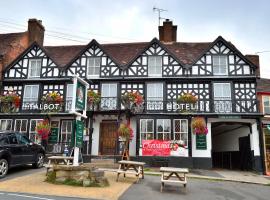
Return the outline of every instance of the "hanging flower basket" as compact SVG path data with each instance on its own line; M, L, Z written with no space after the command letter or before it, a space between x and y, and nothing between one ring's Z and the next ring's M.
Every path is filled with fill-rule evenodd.
M131 129L130 125L123 123L121 123L118 129L118 135L127 143L132 140L134 136L132 128Z
M17 112L21 104L21 101L20 96L15 93L10 93L0 96L1 107L1 111L5 113Z
M192 126L193 133L199 135L205 135L209 132L208 131L205 120L203 117L194 117L192 120L191 126Z
M36 131L39 137L43 140L47 140L51 130L51 127L48 120L44 120L40 122L36 125Z
M143 103L143 96L138 92L129 92L125 93L125 94L121 96L121 102L124 107L126 110L130 110L134 112L139 112L141 107L142 107Z
M48 112L57 112L61 111L63 103L64 102L62 97L59 93L55 92L51 92L42 97L41 102L42 100L43 107L46 103L47 107L47 109L45 109L45 106L43 111Z
M88 90L87 95L87 100L88 108L91 110L95 110L100 103L101 101L101 97L100 93L96 92L92 90Z
M198 102L198 98L192 94L190 93L186 93L178 97L176 101L178 102L176 103L185 103L194 104Z

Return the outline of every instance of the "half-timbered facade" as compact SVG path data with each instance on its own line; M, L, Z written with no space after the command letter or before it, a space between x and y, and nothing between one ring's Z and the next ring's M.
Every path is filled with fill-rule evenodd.
M72 95L72 87L71 77L76 74L87 81L90 85L89 89L101 93L101 103L95 108L89 107L87 112L88 118L85 122L89 135L85 136L87 152L93 156L105 155L109 156L121 154L121 144L117 132L117 128L122 121L126 121L128 115L135 136L129 146L130 154L133 159L143 160L150 164L158 157L154 156L145 156L142 149L144 140L152 140L181 141L185 147L179 154L170 156L163 160L174 166L186 166L200 168L222 167L232 169L254 169L262 172L261 142L260 115L258 108L256 92L256 73L259 68L240 52L232 44L219 36L215 41L207 43L186 43L173 41L167 42L154 38L151 42L114 44L100 44L94 40L85 46L41 47L35 43L30 47L4 71L3 88L4 94L12 91L21 96L22 100L21 106L17 112L1 115L1 128L18 130L16 126L26 124L19 130L31 135L35 121L47 117L59 128L56 143L69 142L72 132L72 122L74 116L69 115L68 111ZM59 112L51 114L42 112L39 107L30 106L36 102L40 102L41 97L50 92L56 92L64 98ZM121 103L121 96L128 92L137 92L143 96L144 102L142 107L139 111L128 114ZM191 120L197 116L205 117L208 133L202 141L194 135L191 126ZM199 100L195 105L179 105L176 98L189 92ZM17 120L28 120L27 122Z

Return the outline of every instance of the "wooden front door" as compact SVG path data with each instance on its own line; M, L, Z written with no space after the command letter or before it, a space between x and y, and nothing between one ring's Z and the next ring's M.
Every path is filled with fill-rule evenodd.
M100 154L103 155L113 155L117 154L117 132L118 126L117 122L109 121L111 122L101 122L100 127Z

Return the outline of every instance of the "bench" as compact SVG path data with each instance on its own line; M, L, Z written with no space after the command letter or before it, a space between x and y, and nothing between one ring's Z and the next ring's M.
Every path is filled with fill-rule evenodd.
M186 174L190 173L188 172L190 171L186 168L181 168L165 167L161 167L160 170L161 174L162 172L161 181L161 192L162 192L165 185L165 183L179 183L184 185L185 188L187 184L187 179Z
M145 163L143 162L130 161L126 160L122 160L117 163L119 163L119 167L117 171L117 177L116 181L118 181L119 177L120 174L123 173L125 178L126 174L131 174L136 175L137 179L137 184L138 182L141 174L143 180L144 178L144 167Z

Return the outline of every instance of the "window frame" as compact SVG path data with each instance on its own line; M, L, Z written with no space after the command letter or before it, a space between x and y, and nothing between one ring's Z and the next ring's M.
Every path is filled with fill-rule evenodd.
M185 134L187 135L186 139L186 143L185 145L188 150L189 145L188 144L189 141L188 136L189 129L188 131L188 119L173 119L173 140L177 140L175 139L175 135L178 133L180 136L180 140L184 141L185 142L182 138L182 135ZM175 121L180 121L180 131L178 132L175 131ZM186 121L186 126L187 124L186 128L186 132L182 132L181 129L182 121Z
M151 77L162 77L163 61L163 57L158 55L150 55L152 56L148 56L148 63L147 68L148 66L147 70L148 68L148 76ZM154 61L155 61L155 65L150 65L150 59L152 59L155 58ZM155 70L154 69L155 73L151 74L153 73L150 73L150 67L153 67ZM157 65L157 58L160 58L161 62L159 67L159 65ZM156 73L158 72L160 71L160 73ZM157 70L158 68L159 70ZM159 68L160 66L160 69Z
M28 138L33 141L36 142L38 142L37 138L38 139L35 135L34 139L31 138L31 135L34 134L36 135L37 133L38 132L34 131L31 130L32 126L32 122L35 121L36 121L36 123L36 125L41 121L45 120L43 119L30 119L30 124L29 133L29 137ZM37 121L40 121L38 122ZM35 128L36 130L36 127Z
M13 126L13 119L0 119L0 131L12 131L13 129L12 124ZM11 122L10 125L11 123L10 130L7 130L7 121L11 121ZM2 125L2 121L5 121L5 129L1 129Z
M231 83L229 82L214 82L213 85L213 94L214 100L232 100L232 90ZM223 96L222 97L220 96L216 96L215 93L216 95L215 89L215 85L224 85L222 86L227 85L229 85L230 91L230 96L225 96L227 97ZM223 92L225 90L222 90L222 94Z
M73 93L74 85L73 83L70 83L66 85L66 89L65 100L65 106L66 110L72 110L73 97ZM69 96L68 91L69 91L68 88L70 87L72 86L71 90L70 94L71 92L71 96Z
M150 133L152 135L152 139L155 139L155 134L154 136L155 132L155 119L150 119L151 118L147 119L140 119L140 125L139 129L140 133L140 147L142 147L142 134L146 134ZM147 125L147 121L152 121L152 132L148 132L147 129L148 128ZM146 121L146 132L143 132L141 128L142 128L142 121ZM149 137L145 138L148 139L148 138Z
M28 129L28 119L15 119L14 126L14 131L17 132L23 133L27 133ZM18 130L20 131L16 130L16 122L19 121L26 121L26 127L25 125L26 129L25 131L21 131L22 127L22 126L20 126L20 130ZM20 124L22 125L22 123Z
M26 101L25 98L32 99L33 99L32 95L33 93L33 88L32 90L33 87L37 87L37 97L34 97L36 98L36 102L38 102L39 98L39 91L40 85L36 84L37 85L24 85L24 90L23 99L23 103L30 102L30 103L35 101ZM31 93L31 97L25 97L26 95L26 89L27 87L31 87Z
M100 75L101 59L100 57L88 57L87 60L87 76L88 78L99 77ZM89 68L93 68L93 71L95 72L99 71L98 72L98 74L89 74L90 71ZM90 60L93 59L94 63L94 64L92 67L90 64ZM96 65L97 62L95 61L99 60L99 65ZM98 70L97 69L98 67Z
M263 109L263 113L266 114L270 114L270 100L270 96L267 96L263 95L262 98L262 103L263 107L262 105ZM265 112L265 105L264 100L265 102L265 98L268 98L269 105L267 106L266 107L268 107L269 109L269 113Z
M69 134L70 136L70 143L72 140L72 135L73 125L73 121L70 119L64 119L66 120L61 120L61 122L60 129L61 127L60 136L60 143L69 143L69 141L63 141L63 139L62 135L64 134L67 135L65 136L66 140L68 137L67 137ZM64 122L68 122L71 123L71 132L63 132L63 124ZM67 129L67 124L66 127Z
M158 136L160 134L162 134L162 141L170 141L172 140L171 137L172 126L171 125L171 119L166 118L160 119L162 118L158 118L157 120L156 118L156 127L155 125L156 131L156 137L154 137L158 140L160 140ZM167 120L169 121L169 132L165 132L164 129L165 125L164 127L165 124L164 121ZM158 131L158 121L161 120L162 120L162 127L163 131L161 132ZM167 140L164 139L164 134L167 134L169 139Z
M41 74L42 63L42 59L36 58L38 59L29 59L29 65L28 78L40 78ZM31 74L31 70L33 70L33 68L32 63L35 62L35 66L37 71L37 63L40 62L39 75L36 75L32 76Z
M212 55L212 63L213 71L213 75L221 76L224 75L222 76L227 76L228 74L228 65L229 67L228 62L228 56L226 55ZM225 64L226 66L225 71L226 71L225 73L221 73L221 65L222 67L221 63L221 59L220 59L221 57L225 58L226 64ZM214 63L214 60L216 59L213 59L218 57L218 63L217 67ZM218 73L215 73L214 70L215 67L219 68L218 69Z

